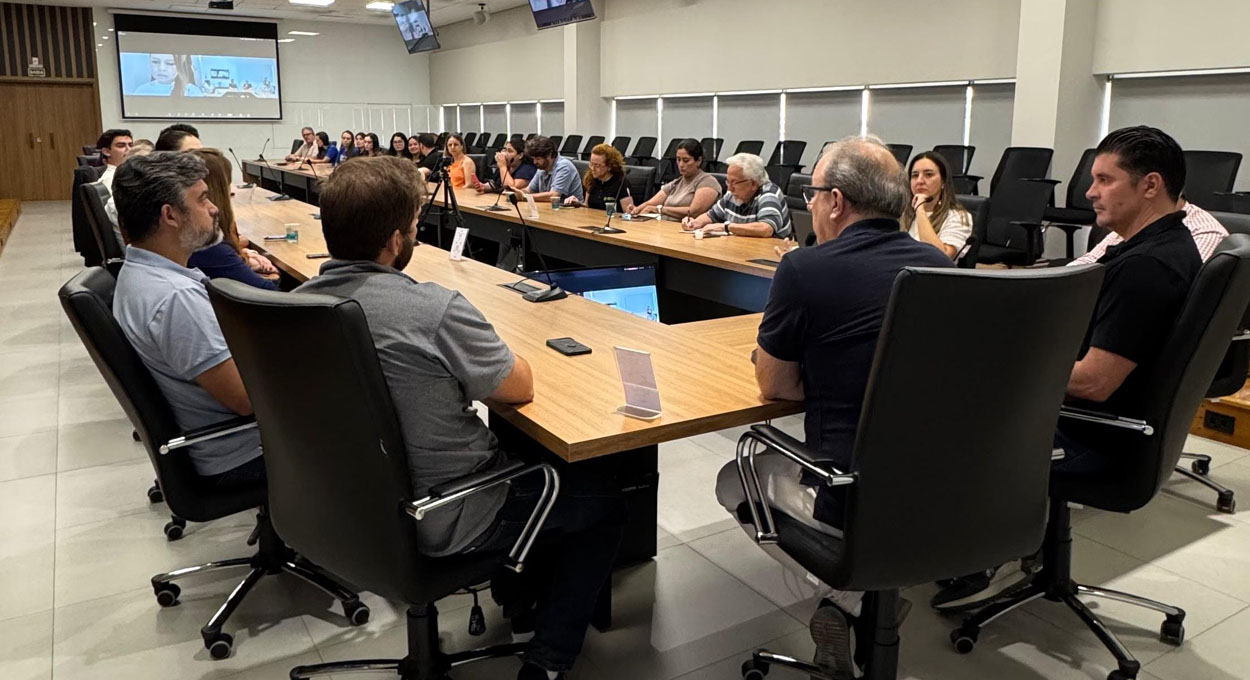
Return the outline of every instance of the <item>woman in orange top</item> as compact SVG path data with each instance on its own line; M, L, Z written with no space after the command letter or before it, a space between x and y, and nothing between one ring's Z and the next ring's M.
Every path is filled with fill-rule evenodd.
M452 162L448 169L453 188L462 188L470 184L470 178L475 177L476 169L475 162L466 155L464 141L461 135L453 134L448 137L445 146L447 154L451 157Z

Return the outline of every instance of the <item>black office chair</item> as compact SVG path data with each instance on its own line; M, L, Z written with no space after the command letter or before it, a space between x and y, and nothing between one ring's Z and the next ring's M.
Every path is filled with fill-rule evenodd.
M777 186L782 193L785 194L791 182L791 178L795 173L793 166L766 166L765 170L770 181Z
M886 144L900 165L906 168L912 152L913 146L908 144Z
M633 200L636 205L648 200L657 192L655 181L656 168L649 166L626 165L625 169L626 177Z
M724 138L718 138L706 137L699 140L703 148L705 161L718 161L724 142Z
M958 195L957 200L973 217L973 231L966 241L964 245L956 255L955 261L958 268L969 269L975 269L980 255L981 241L977 234L986 234L990 211L990 199L985 197L964 195Z
M593 135L587 138L584 146L579 156L581 160L589 160L591 150L598 145L604 143L605 137L601 135Z
M562 146L558 147L559 151L559 155L571 158L576 158L583 139L582 135L573 134L567 136L564 140Z
M791 211L807 211L808 209L803 193L803 186L812 185L812 175L808 174L796 174L789 177L785 193L788 206Z
M973 234L978 240L978 262L989 264L1005 264L1013 266L1032 266L1040 258L1044 248L1042 215L1051 195L1052 187L1050 183L1024 180L1004 181L991 198L985 221L980 225L974 224Z
M632 137L628 136L617 136L612 140L611 145L614 148L624 156L627 155L629 146L632 141Z
M1071 577L1072 552L1070 503L1126 514L1147 505L1176 467L1194 414L1212 380L1234 332L1250 304L1250 235L1230 235L1219 252L1203 265L1166 341L1145 390L1150 397L1144 413L1107 414L1065 409L1061 414L1062 419L1076 421L1077 426L1092 429L1110 427L1126 430L1121 448L1113 452L1119 467L1114 474L1081 474L1059 468L1051 477L1049 518L1043 550L1043 566L1019 590L970 616L950 636L959 653L971 652L982 627L1006 612L1039 597L1066 604L1115 656L1119 668L1108 676L1108 680L1135 679L1141 665L1091 609L1078 599L1078 595L1106 598L1151 609L1166 615L1159 634L1162 641L1176 646L1183 642L1185 612L1179 608L1123 592L1077 584Z
M463 589L486 582L505 563L519 570L558 493L558 478L551 466L511 464L434 486L427 498L413 499L402 433L364 314L357 302L330 296L281 293L262 295L220 278L209 285L209 295L262 427L261 431L268 473L270 509L274 526L298 552L345 579L389 599L408 603L408 650L405 659L338 662L295 667L289 675L294 679L364 670L396 670L402 678L444 678L452 666L475 660L517 655L526 647L517 643L449 655L439 649L436 601ZM418 552L416 522L459 498L502 484L525 474L543 474L546 483L543 496L512 552L429 558ZM292 342L292 338L316 338L316 342Z
M489 144L491 140L492 133L486 132L484 131L478 135L471 152L476 153L489 153L490 151Z
M976 147L965 145L936 145L931 149L946 160L948 167L953 175L966 175L970 170L971 163Z
M643 136L638 139L634 146L632 155L626 156L626 163L632 165L654 165L656 160L653 156L658 139L652 136Z
M905 268L895 281L870 372L849 470L837 470L818 453L771 426L755 426L738 441L738 471L747 499L737 510L738 519L768 553L780 552L834 589L867 591L861 611L874 635L856 645L872 645L863 665L866 680L893 680L897 675L899 640L896 613L900 588L987 568L1037 547L1044 532L1052 436L1072 364L1078 352L1102 279L1101 266L1016 272ZM787 458L820 482L821 493L844 491L845 522L843 538L821 533L767 503L753 464L759 444ZM761 680L773 664L822 676L816 666L759 649L743 667L743 678ZM927 360L933 351L955 358L950 363Z
M86 215L85 197L78 189L81 185L98 181L104 169L103 167L81 166L74 168L71 191L71 220L74 251L83 256L84 266L97 266L103 263L103 255Z
M1053 149L1038 147L1008 147L1003 153L991 179L989 195L993 196L999 184L1004 181L1017 180L1043 180L1047 178L1053 154ZM971 191L957 191L961 193L978 194L979 182L983 177L965 173L956 175L956 179L971 183Z
M551 140L553 147L557 149L557 150L561 148L563 137L562 135L553 135L548 138Z
M83 155L99 154L99 149L93 145L82 145L81 148Z
M764 142L761 140L741 140L737 145L733 154L734 155L741 153L748 153L756 155L761 155Z
M98 154L82 155L78 155L76 158L78 167L86 166L104 167L105 163L104 159Z
M1219 196L1232 192L1242 157L1240 153L1220 151L1185 150L1186 181L1182 192L1186 199L1202 207L1219 204Z
M114 277L119 273L125 257L125 252L117 241L113 230L112 223L106 212L105 205L110 195L110 191L99 182L79 185L80 198L85 209L85 217L94 237L96 244L103 256L103 264Z
M475 146L478 134L475 132L467 132L462 135L464 142L464 147L467 152Z
M530 141L528 140L532 139L537 136L537 133L529 133L524 137L525 141Z
M577 172L579 179L584 178L589 166L589 161L580 159L570 159Z
M291 148L289 154L295 154L304 143L302 138L297 138L292 141Z
M816 240L813 224L813 217L811 213L806 210L798 210L790 209L793 231L792 238L794 242L806 246L811 246L815 244Z
M254 508L260 508L257 527L247 544L260 546L253 557L225 559L153 576L151 582L158 604L163 607L177 606L181 590L175 581L188 576L238 568L250 568L249 574L233 591L201 631L204 643L213 658L224 659L232 652L233 637L221 629L255 584L265 575L289 572L341 600L346 618L355 626L368 622L369 608L355 595L294 555L275 533L265 509L266 491L264 484L223 492L204 488L184 448L204 440L256 427L251 417L238 418L189 432L179 431L171 407L112 315L113 292L117 281L104 268L91 267L74 276L58 291L61 305L96 366L133 425L154 468L166 503L181 523L211 521Z
M1095 156L1095 149L1086 149L1083 154L1068 184L1064 208L1049 206L1044 210L1043 217L1050 227L1062 229L1066 237L1066 256L1069 260L1075 257L1074 240L1076 231L1083 227L1094 225L1095 217L1091 202L1085 196L1093 182L1092 167Z
M719 172L708 172L708 174L718 181L720 185L722 194L727 190L727 177L725 173Z
M446 142L449 137L451 133L447 132L441 132L436 139L435 149L440 151L444 151L445 149Z
M497 133L493 141L490 146L490 150L497 151L502 150L506 143L508 138L507 133Z

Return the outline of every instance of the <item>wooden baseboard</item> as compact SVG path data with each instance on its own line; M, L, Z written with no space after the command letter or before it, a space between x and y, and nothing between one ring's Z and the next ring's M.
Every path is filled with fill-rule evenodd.
M20 200L16 199L0 199L0 252L2 252L4 247L7 243L13 228L20 214L21 204Z

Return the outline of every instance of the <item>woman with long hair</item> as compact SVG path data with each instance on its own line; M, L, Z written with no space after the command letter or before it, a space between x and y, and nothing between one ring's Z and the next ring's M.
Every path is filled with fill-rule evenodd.
M453 160L448 169L453 188L463 188L476 179L476 163L466 154L463 137L457 133L449 136L446 142L446 153Z
M503 190L525 190L538 171L532 161L524 152L525 143L518 139L509 139L503 149L495 154L495 165L486 183L477 182L475 186L479 193L497 193Z
M383 155L380 145L380 141L376 133L370 132L365 134L364 145L362 155L369 157Z
M407 134L400 132L396 132L391 136L389 147L386 151L386 155L402 157L408 160L412 160L412 156L407 147Z
M188 267L198 268L211 278L230 278L255 287L277 291L278 271L269 260L245 247L238 235L230 198L232 175L231 164L217 149L201 148L188 151L203 159L209 171L205 181L208 187L209 199L218 209L217 220L218 235L215 244L192 254L188 261Z
M331 146L328 135L325 131L315 132L316 146L316 154L308 159L310 163L327 164L335 165L340 152L336 147Z
M956 257L972 233L972 217L958 202L945 158L931 150L916 155L907 167L912 195L912 199L901 219L901 226L914 238L937 247L952 259Z
M360 153L354 142L356 136L349 130L344 130L341 134L339 144L338 153L332 164L336 166L349 159L354 157Z
M624 159L621 153L609 144L599 144L592 149L588 168L583 178L583 185L586 196L585 204L592 209L605 209L605 199L614 199L620 212L629 212L633 207L633 199L625 176ZM565 199L565 204L574 206L582 204L575 195Z

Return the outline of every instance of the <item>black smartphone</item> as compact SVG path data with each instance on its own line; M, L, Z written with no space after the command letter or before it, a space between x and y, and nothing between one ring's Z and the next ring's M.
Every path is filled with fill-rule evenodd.
M331 257L330 253L311 253L306 255L306 259L322 259Z
M591 348L580 343L569 337L547 339L546 345L566 356L574 356L588 354L592 352Z

